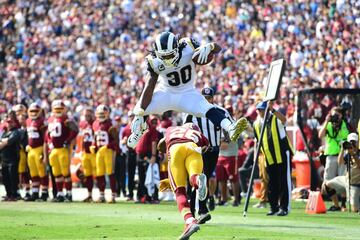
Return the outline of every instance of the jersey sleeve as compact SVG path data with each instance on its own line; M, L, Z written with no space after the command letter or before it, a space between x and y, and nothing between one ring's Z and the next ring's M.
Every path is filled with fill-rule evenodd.
M155 70L155 64L154 60L151 56L147 56L145 59L145 67L148 72L152 75L153 75L157 74Z
M183 38L182 40L186 42L186 44L187 44L194 50L200 47L200 46L199 42L195 39L191 37L192 38Z

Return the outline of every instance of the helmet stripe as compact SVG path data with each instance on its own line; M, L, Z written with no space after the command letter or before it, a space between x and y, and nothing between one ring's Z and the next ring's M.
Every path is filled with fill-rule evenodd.
M168 32L164 32L160 34L160 40L161 46L161 50L171 50L172 48L169 49L168 46L168 42L170 33Z
M162 50L160 40L161 34L160 34L158 35L157 35L155 43L156 47L156 49L157 51Z
M173 44L174 38L174 34L169 34L168 40L167 43L167 49L169 50L173 50Z

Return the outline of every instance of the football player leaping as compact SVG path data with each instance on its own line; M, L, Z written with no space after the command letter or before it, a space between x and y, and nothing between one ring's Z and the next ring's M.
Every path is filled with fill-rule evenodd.
M146 59L148 74L146 84L139 101L133 111L136 116L132 123L132 133L128 139L128 146L134 148L147 128L146 122L143 117L152 114L161 114L166 111L171 110L188 113L196 116L203 117L205 116L212 121L215 125L220 126L228 132L232 141L237 140L241 132L247 128L247 121L244 117L233 123L220 111L206 100L194 87L196 77L195 64L203 64L208 63L209 54L216 54L220 52L221 48L217 43L210 43L200 46L195 40L188 38L184 38L179 41L173 33L169 32L163 32L157 36L153 45L154 51ZM157 82L159 82L156 89L155 88Z

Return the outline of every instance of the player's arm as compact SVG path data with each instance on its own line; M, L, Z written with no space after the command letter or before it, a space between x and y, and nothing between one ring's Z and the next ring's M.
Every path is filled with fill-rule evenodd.
M196 50L193 56L192 57L193 59L198 56L198 60L196 63L194 60L194 63L202 64L207 63L208 59L208 56L211 54L218 54L222 49L220 45L215 42L208 43L200 46L195 39L191 39L191 43L195 48Z
M48 144L49 141L48 134L47 130L45 129L44 139L43 148L43 161L44 165L47 165L48 163L48 153L49 149Z
M70 131L69 135L66 141L68 143L66 144L71 144L72 142L76 137L79 132L79 129L77 125L74 121L70 120L67 120L65 123L65 125Z
M166 152L166 148L165 137L161 139L160 140L157 145L157 150L162 153L165 153Z
M109 128L108 132L111 137L113 140L113 142L109 144L111 144L114 145L110 147L115 147L112 149L116 149L117 148L119 144L118 143L119 138L118 137L118 130L113 126Z
M153 94L158 78L158 74L154 71L153 67L149 61L152 61L147 59L147 67L148 73L146 77L146 82L143 91L139 100L140 104L140 112L146 110L151 101ZM138 114L137 109L134 110L135 115L141 115L143 114Z

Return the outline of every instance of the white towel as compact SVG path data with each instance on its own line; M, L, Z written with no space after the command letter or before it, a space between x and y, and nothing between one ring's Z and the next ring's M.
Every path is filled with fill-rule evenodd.
M157 186L157 188L159 188L160 176L159 171L159 167L157 163L153 163L155 164L149 164L146 174L145 185L147 189L149 197L153 195L155 190L155 186Z

